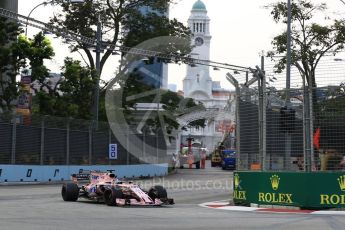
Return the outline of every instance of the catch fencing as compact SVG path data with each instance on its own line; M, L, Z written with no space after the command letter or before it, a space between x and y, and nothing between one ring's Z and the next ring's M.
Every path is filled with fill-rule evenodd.
M345 170L345 76L345 63L338 63L331 59L327 59L320 63L316 73L316 79L317 87L311 87L296 69L292 67L290 89L286 91L286 75L274 73L273 64L264 64L251 75L237 75L236 78L239 82L237 102L237 132L238 170L288 171L322 171L331 170L336 171ZM258 81L250 82L251 78L257 78Z
M97 130L93 129L94 125L92 121L46 116L32 116L30 124L22 124L20 117L15 117L0 115L0 164L33 165L123 165L153 163L166 163L170 161L167 155L167 144L161 132L137 132L134 127L130 127L126 130L116 130L115 136L108 123L98 122L98 126ZM117 159L109 159L109 144L117 144ZM146 151L145 146L152 146L155 151Z

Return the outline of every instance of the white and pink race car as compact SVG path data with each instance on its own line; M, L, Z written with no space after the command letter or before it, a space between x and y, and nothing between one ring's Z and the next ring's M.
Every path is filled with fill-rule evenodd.
M63 184L61 194L64 201L77 201L79 197L97 201L102 201L109 206L139 205L140 206L153 206L170 205L174 204L173 199L167 197L167 192L165 188L159 185L152 186L148 191L143 190L140 186L132 182L123 182L117 179L116 175L112 173L92 171L84 173L74 174L71 176L72 182ZM89 181L84 185L80 185L80 182L85 180Z

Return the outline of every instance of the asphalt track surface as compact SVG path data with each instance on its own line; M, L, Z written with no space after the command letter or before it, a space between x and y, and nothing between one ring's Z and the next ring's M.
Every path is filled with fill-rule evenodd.
M60 191L61 185L40 185L0 186L0 230L80 230L115 230L119 229L140 230L165 229L174 230L178 229L189 230L205 229L209 230L228 229L240 230L244 229L267 230L297 230L301 229L322 230L334 229L339 230L345 230L345 216L294 214L260 213L228 211L200 207L199 204L210 201L229 200L231 193L232 173L216 168L203 170L179 170L176 174L161 178L139 181L143 187L148 187L154 184L164 184L167 188L169 196L175 199L176 205L165 207L109 207L104 204L81 200L77 202L64 202L61 198Z

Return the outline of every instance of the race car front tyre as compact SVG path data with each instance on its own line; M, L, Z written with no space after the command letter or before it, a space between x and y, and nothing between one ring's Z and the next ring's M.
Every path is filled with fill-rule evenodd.
M79 188L77 184L73 183L64 183L62 187L61 194L64 201L77 201L79 196Z
M105 204L109 206L115 206L117 205L116 200L118 198L123 198L123 192L121 190L113 188L105 190L103 196Z
M157 185L150 188L150 189L148 193L149 197L153 200L157 199L155 198L162 199L167 199L167 193L166 189L162 186L161 185Z

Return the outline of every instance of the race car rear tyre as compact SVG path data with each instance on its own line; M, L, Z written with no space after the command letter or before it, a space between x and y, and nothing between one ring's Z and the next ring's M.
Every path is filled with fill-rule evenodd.
M61 194L64 201L77 201L79 196L79 188L77 184L73 183L64 183L62 187Z
M109 189L105 190L103 196L105 204L109 206L115 206L117 205L116 200L118 198L123 198L123 192L119 189L111 188L113 189Z
M148 193L149 197L153 200L157 199L155 198L162 199L167 199L167 193L166 189L162 186L161 185L157 185L150 188L150 189Z

